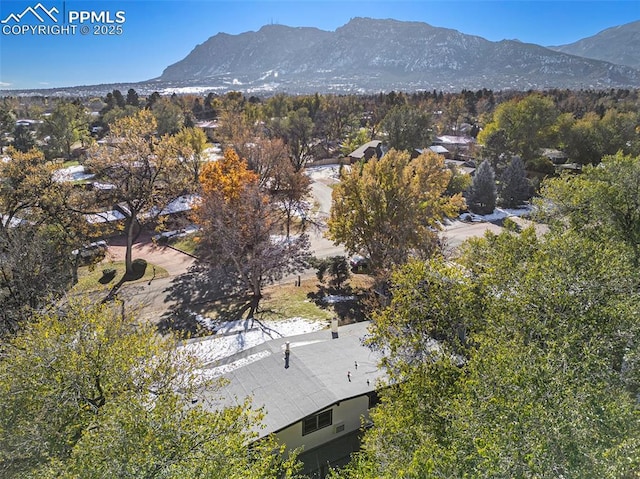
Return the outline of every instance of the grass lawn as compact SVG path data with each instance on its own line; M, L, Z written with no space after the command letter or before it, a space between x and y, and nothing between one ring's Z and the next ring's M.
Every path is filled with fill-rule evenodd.
M78 282L72 289L72 293L83 293L97 291L110 288L123 278L125 270L125 264L123 260L116 262L104 262L97 264L92 270L87 266L78 268ZM134 280L126 281L126 283L132 283L148 281L155 279L167 277L168 273L164 268L148 263L143 275ZM109 268L117 270L114 276L104 277L103 270Z
M264 297L259 305L261 311L258 315L259 318L270 319L301 317L314 320L330 320L335 314L332 308L323 309L316 305L311 299L307 297L308 293L313 293L317 292L318 279L314 279L303 280L300 287L290 284L278 285L270 286L264 290Z
M318 293L320 289L317 278L309 278L301 281L301 287L295 286L295 279L286 284L271 285L263 289L263 295L256 318L274 320L298 317L321 321L329 320L336 316L342 317L341 313L335 310L336 306L330 304L323 306L318 305L311 296ZM236 311L239 304L247 304L236 299L223 299L210 303L201 313L213 319L221 318L228 318L229 311ZM353 290L348 294L356 294L360 291L370 289L373 284L373 279L367 275L358 274L353 276L347 283Z
M198 243L198 238L196 234L190 235L178 238L175 241L170 239L169 244L170 246L176 249L195 256Z
M263 311L257 315L261 318L270 319L298 317L319 320L329 320L337 314L333 306L320 307L314 301L308 297L309 293L317 293L319 289L319 281L315 278L303 280L300 287L290 284L270 286L264 290L264 297L259 308ZM373 279L366 275L352 275L348 283L355 291L370 288L373 284Z
M75 166L79 166L80 164L78 160L67 160L62 164L61 168L66 168Z

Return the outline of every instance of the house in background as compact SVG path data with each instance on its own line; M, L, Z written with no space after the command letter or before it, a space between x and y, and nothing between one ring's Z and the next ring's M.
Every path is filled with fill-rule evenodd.
M382 147L382 141L378 140L373 140L366 143L347 155L351 163L355 163L362 160L367 161L374 156L378 159L382 157L384 153Z
M323 478L330 468L348 463L351 454L359 449L363 422L369 419L369 409L378 402L377 390L387 376L378 366L380 356L361 344L367 332L368 321L343 326L335 333L328 329L302 335L272 340L211 365L205 373L215 376L217 372L229 381L227 385L204 399L214 408L241 404L246 397L252 397L253 407L264 407L264 428L255 431L261 438L273 433L286 447L288 452L298 448L303 448L299 458L304 464L303 472L311 477Z
M441 155L446 159L451 159L452 157L451 152L441 145L433 145L429 147L429 151L430 150L435 153Z
M426 149L414 149L411 157L415 158L426 151L432 151L444 157L444 162L446 166L451 166L456 167L460 171L469 175L473 176L476 168L475 162L472 160L462 160L452 159L447 149L437 144Z
M443 135L441 136L436 136L433 141L433 146L441 146L450 152L452 159L462 159L464 160L473 157L473 151L476 146L476 141L474 137L464 136Z
M568 155L560 150L551 148L541 148L538 153L542 156L550 160L554 165L560 165L566 163L568 160Z

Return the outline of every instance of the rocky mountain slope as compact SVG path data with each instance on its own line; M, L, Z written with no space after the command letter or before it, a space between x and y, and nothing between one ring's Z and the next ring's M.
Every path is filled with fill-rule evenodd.
M640 21L630 23L607 29L595 35L567 45L548 47L556 51L581 56L586 58L609 61L616 64L629 66L636 69L640 69Z
M482 88L505 89L636 87L640 86L640 70L600 60L589 59L556 51L536 45L507 40L495 42L449 29L434 27L425 23L356 18L332 33L313 28L295 28L278 25L265 26L257 32L249 32L238 35L217 34L198 46L184 59L166 68L157 81L175 85L204 85L233 87L247 91L279 90L293 92L365 92L396 89L401 90L432 89L453 90Z

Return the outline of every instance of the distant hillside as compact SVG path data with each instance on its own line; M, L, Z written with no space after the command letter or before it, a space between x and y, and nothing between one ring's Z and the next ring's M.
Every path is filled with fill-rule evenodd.
M447 91L471 88L515 89L640 87L640 72L632 68L602 61L577 57L536 45L507 40L495 42L449 29L434 27L425 23L356 18L332 33L314 28L295 28L279 25L265 26L257 32L247 32L239 35L217 34L198 46L184 59L166 68L158 81L176 86L201 85L234 87L248 91L280 90L295 93L314 92L365 92L387 90L443 89Z
M640 20L627 24L607 29L595 35L567 45L548 47L556 51L584 57L592 59L602 60L621 65L625 65L636 69L640 69Z

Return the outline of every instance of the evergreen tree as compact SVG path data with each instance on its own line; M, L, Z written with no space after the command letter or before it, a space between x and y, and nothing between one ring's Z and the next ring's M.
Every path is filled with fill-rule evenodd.
M513 157L509 165L502 174L500 184L500 200L503 207L510 208L515 208L519 206L524 202L529 200L532 195L532 189L530 181L527 177L523 161L518 157Z
M126 107L126 101L120 90L115 89L114 91L113 89L113 98L115 102L117 107L122 108Z
M132 88L128 90L126 100L126 104L131 106L138 107L140 106L139 97L136 91Z
M147 109L151 109L156 102L161 98L160 94L158 92L154 92L147 98L146 107Z
M16 150L25 153L30 150L36 146L36 142L34 137L32 133L28 127L21 125L17 125L14 131L14 139L12 144Z
M467 202L470 210L475 213L482 214L489 214L493 212L496 204L497 193L494 169L486 159L480 165L476 171L470 188L467 195Z

